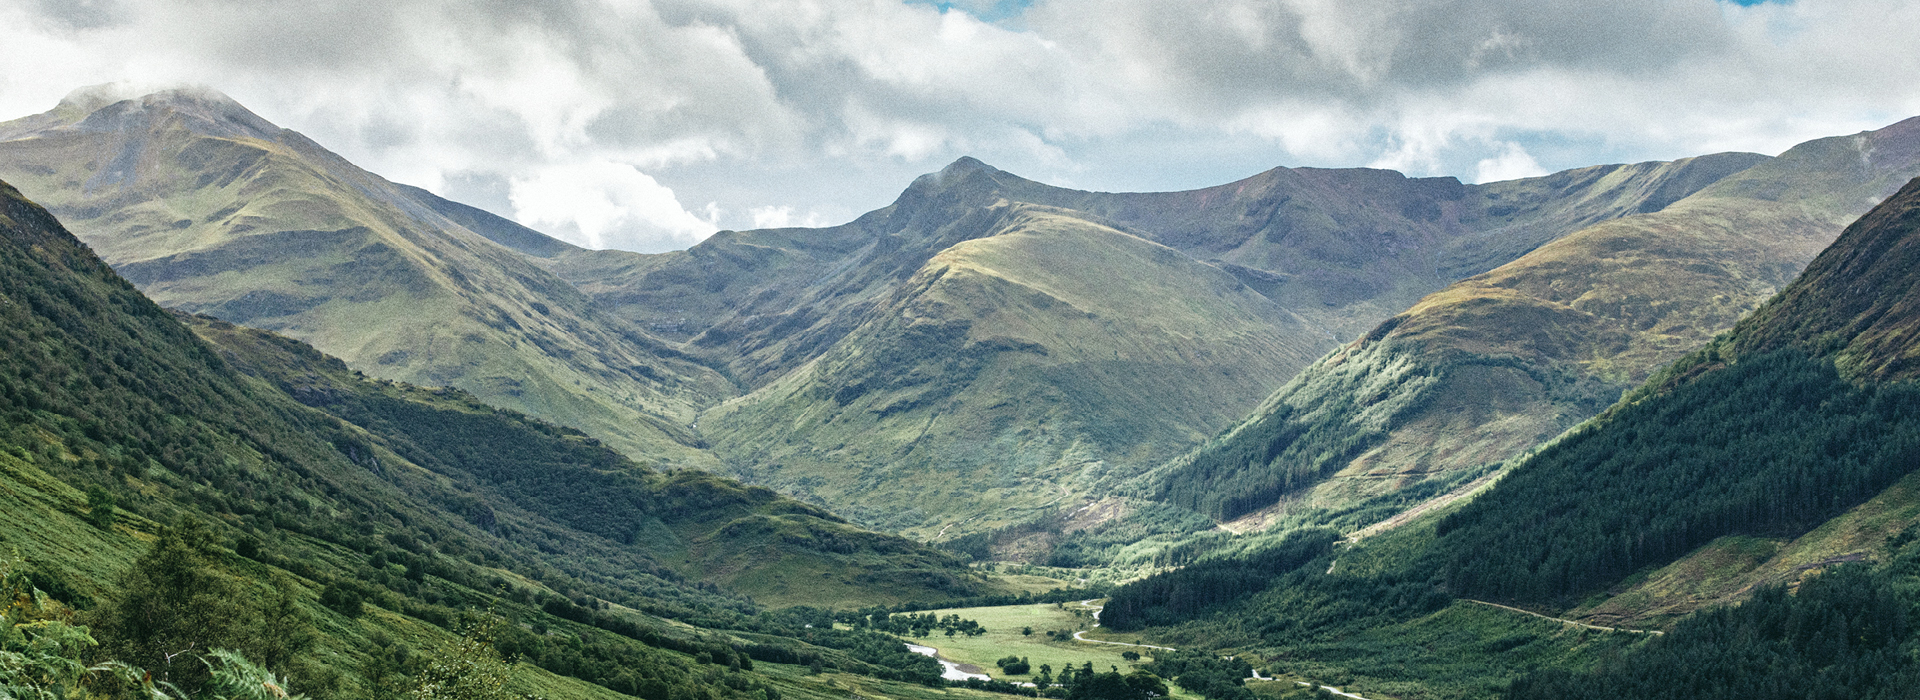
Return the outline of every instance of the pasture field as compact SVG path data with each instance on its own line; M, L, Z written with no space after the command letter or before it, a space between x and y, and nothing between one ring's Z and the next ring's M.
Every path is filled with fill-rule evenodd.
M978 622L989 632L971 639L961 634L950 637L937 633L924 638L902 637L905 641L937 649L941 657L965 666L973 666L995 679L1016 682L1033 682L1043 664L1050 666L1056 676L1067 664L1079 668L1090 662L1096 671L1105 672L1117 667L1123 674L1148 661L1129 662L1121 655L1127 651L1138 651L1145 657L1151 650L1047 637L1047 631L1083 631L1094 627L1093 610L1075 601L1057 605L1051 603L1022 605L947 609L934 612L941 616L952 614ZM1025 675L1007 676L993 662L1008 655L1023 657L1029 661L1032 671ZM1198 700L1197 696L1175 687L1174 698ZM1030 636L1021 632L1029 626L1033 630Z

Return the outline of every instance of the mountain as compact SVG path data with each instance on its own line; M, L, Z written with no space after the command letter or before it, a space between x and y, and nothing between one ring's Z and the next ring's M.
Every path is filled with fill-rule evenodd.
M1849 222L1920 172L1920 119L1911 119L1874 132L1816 140L1715 182L1656 211L1598 223L1432 294L1321 360L1278 391L1247 419L1170 466L1154 486L1160 497L1250 527L1302 506L1332 510L1415 483L1513 457L1606 408L1624 390L1716 335L1779 289Z
M864 520L904 530L965 522L973 528L998 527L1030 518L1097 490L1109 471L1170 456L1159 446L1190 444L1261 388L1282 381L1331 343L1304 323L1219 269L1064 210L1010 203L981 211L982 236L942 249L821 356L755 392L702 415L703 425L719 452L746 479L806 493Z
M753 660L806 664L810 658L876 683L937 678L938 666L873 633L808 632L812 613L767 614L741 591L778 603L848 606L943 598L983 590L977 578L948 556L898 537L862 531L809 505L693 470L662 472L632 461L582 433L484 404L462 391L370 379L298 341L204 317L171 314L145 298L41 208L0 182L0 537L0 577L9 587L23 580L77 608L108 651L164 677L201 668L197 657L147 656L152 634L179 634L181 643L232 645L318 697L386 697L379 674L420 675L435 649L456 639L474 609L512 619L489 642L527 660L511 673L512 688L561 698L686 695L727 698L825 697L829 680L752 673ZM733 663L743 672L724 683L700 666ZM240 606L212 618L190 618L187 607ZM234 625L260 627L240 636L215 637ZM170 581L195 581L200 589L174 590ZM10 606L6 642L18 639ZM136 606L177 598L193 605Z
M686 251L650 256L601 252L563 253L553 268L614 313L669 338L685 338L687 351L724 365L751 393L703 414L703 430L733 474L819 501L860 521L925 536L951 536L1031 520L1120 491L1122 482L1221 428L1342 336L1372 324L1458 276L1482 270L1596 220L1657 208L1767 158L1750 154L1723 154L1676 162L1587 168L1542 178L1471 187L1450 178L1413 179L1381 170L1276 169L1230 185L1179 193L1093 193L1043 186L967 158L915 182L893 204L841 227L720 233Z
M82 90L49 112L0 125L0 173L54 208L118 270L163 304L297 337L376 377L464 389L486 402L587 431L640 461L723 470L827 506L864 524L945 538L1040 519L1138 489L1128 480L1217 433L1315 358L1450 282L1491 268L1592 223L1664 207L1767 158L1727 153L1666 163L1596 166L1540 178L1470 186L1449 178L1411 178L1386 170L1275 169L1231 184L1176 193L1094 193L1040 185L967 158L912 183L893 204L838 228L722 232L686 251L656 255L580 250L484 212L369 174L215 93L182 89L119 102ZM1106 499L1097 520L1134 508Z
M711 464L690 427L698 410L734 394L730 382L643 332L598 310L588 299L538 265L539 256L562 255L572 247L498 217L365 172L295 132L274 126L218 92L179 89L123 101L82 89L48 113L0 124L0 175L48 206L113 267L163 305L279 332L304 340L376 376L434 386L458 386L492 403L590 431L637 459L696 465Z
M1341 679L1346 692L1423 697L1798 697L1836 692L1855 697L1906 697L1920 671L1915 574L1920 571L1920 390L1910 362L1920 345L1907 330L1920 319L1920 178L1915 178L1851 225L1792 282L1726 333L1658 371L1610 409L1516 462L1492 487L1372 537L1336 543L1337 531L1307 528L1235 538L1211 556L1115 590L1101 621L1120 630L1147 630L1156 644L1222 650L1269 663L1267 673Z

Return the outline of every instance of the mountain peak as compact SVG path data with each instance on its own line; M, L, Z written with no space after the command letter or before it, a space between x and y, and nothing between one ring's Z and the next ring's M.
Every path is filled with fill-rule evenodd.
M283 130L257 115L224 93L207 86L181 86L155 91L142 91L124 83L111 83L80 88L68 94L50 114L63 116L62 121L84 131L99 132L142 130L177 114L188 129L205 135L228 138L246 137L270 140L277 138Z
M921 176L914 181L913 186L940 188L949 186L977 173L984 173L989 175L1000 174L1004 172L970 156L963 156L938 171Z

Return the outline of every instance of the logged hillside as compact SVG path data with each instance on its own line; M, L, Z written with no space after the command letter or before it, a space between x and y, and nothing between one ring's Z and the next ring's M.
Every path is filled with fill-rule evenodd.
M1603 222L1541 247L1512 262L1440 290L1325 358L1274 394L1248 419L1169 467L1156 486L1161 498L1225 519L1265 519L1296 505L1338 506L1425 479L1510 458L1601 411L1625 390L1725 329L1776 291L1850 222L1920 171L1920 118L1868 133L1813 141L1718 181L1657 211Z
M274 126L222 95L185 89L114 102L81 90L45 114L0 124L0 175L58 214L113 267L161 304L298 337L374 376L434 386L457 386L495 404L589 431L637 459L709 464L690 427L696 411L734 393L727 380L596 307L568 284L540 268L534 256L561 254L572 247L496 217L369 174L294 132Z
M32 603L27 615L89 624L107 653L180 683L206 683L199 659L178 649L237 648L315 697L390 697L431 675L429 667L481 611L507 619L487 642L500 653L525 659L508 674L509 688L556 698L671 697L748 698L821 697L828 687L792 674L751 673L754 661L824 665L877 679L918 682L937 677L938 665L872 633L808 632L809 612L773 616L715 582L785 601L848 605L973 592L973 581L945 556L899 538L862 532L807 505L697 472L665 474L634 463L578 432L485 406L466 394L368 379L299 342L201 317L188 326L151 302L16 190L0 183L0 417L0 548L21 560L0 561L0 586L33 585L65 605ZM6 644L19 630L10 592ZM740 666L738 675L701 669L709 664Z

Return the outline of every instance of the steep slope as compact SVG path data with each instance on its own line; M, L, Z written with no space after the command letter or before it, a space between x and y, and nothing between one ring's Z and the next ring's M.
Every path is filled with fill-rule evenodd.
M1332 342L1229 275L1169 249L1057 209L1004 202L980 212L987 235L950 246L930 260L859 325L816 360L753 394L702 416L718 452L750 479L848 508L850 516L925 536L962 521L955 531L996 527L1099 494L1099 484L1166 457L1165 447L1192 443L1271 385L1292 374Z
M182 89L119 102L81 90L50 112L0 125L0 173L61 216L109 263L159 303L295 336L378 376L432 385L459 386L493 403L591 431L637 458L706 464L689 426L697 410L733 393L727 381L614 317L602 313L570 286L522 256L563 255L570 247L515 224L364 172L296 133L275 127L220 94Z
M967 157L915 181L893 204L841 227L722 232L686 251L651 256L603 251L559 256L555 269L613 311L671 338L686 338L729 366L748 387L758 387L811 359L855 326L846 316L860 314L946 246L981 234L968 215L1003 199L1075 210L1095 220L1218 266L1339 339L1351 338L1453 280L1489 269L1593 222L1659 208L1766 159L1756 154L1728 153L1664 163L1595 166L1538 178L1471 186L1450 178L1411 179L1389 170L1280 168L1218 187L1171 193L1099 193L1053 187L1018 177Z
M517 688L558 697L618 697L615 690L655 697L671 692L742 698L793 684L753 675L725 684L701 671L695 653L723 665L754 649L762 660L822 658L840 668L892 678L922 678L928 670L901 647L898 668L865 651L874 640L814 635L710 584L718 580L787 600L832 604L880 603L970 589L965 570L939 554L898 538L859 531L809 506L701 473L664 474L638 465L576 432L485 406L464 394L359 378L341 362L294 341L208 319L192 319L211 345L120 278L41 208L0 182L0 513L0 548L23 555L37 585L77 605L118 604L128 569L155 538L202 532L184 545L243 596L287 594L294 628L268 630L281 639L313 639L300 680L319 696L384 697L366 672L401 645L428 647L458 631L462 608L490 608L529 626L508 625L497 642L529 659L515 675ZM870 570L867 579L821 580L818 571ZM806 576L805 585L778 590L782 575ZM107 633L122 634L104 617L94 621Z
M1885 548L1885 537L1920 519L1911 484L1896 486L1920 465L1920 392L1904 359L1920 351L1907 329L1920 320L1920 291L1911 266L1920 260L1920 178L1853 225L1788 288L1717 341L1677 362L1607 413L1516 468L1499 486L1438 524L1442 576L1455 591L1548 603L1602 589L1649 565L1664 566L1690 554L1723 560L1720 568L1696 559L1684 568L1732 579L1700 588L1731 596L1763 577L1789 575L1827 563L1863 558ZM1782 554L1797 558L1796 538L1842 545L1832 530L1859 529L1828 520L1877 519L1879 530L1809 566L1786 572L1766 561ZM1730 543L1707 547L1720 537L1773 538L1746 570L1724 571ZM1645 605L1664 597L1643 589L1633 596ZM1685 612L1666 599L1654 606L1666 613ZM1825 522L1829 532L1809 535Z
M1181 255L1153 261L1190 269L1195 262L1223 270L1264 301L1235 291L1233 304L1273 305L1283 312L1231 313L1221 318L1295 318L1275 327L1293 350L1312 348L1372 323L1452 279L1528 250L1591 221L1659 207L1766 158L1749 154L1725 154L1675 162L1589 168L1543 178L1469 187L1449 178L1411 179L1386 170L1276 169L1240 182L1192 192L1127 194L1080 192L1033 183L967 158L916 181L894 204L840 228L723 232L687 251L656 256L574 252L556 257L554 268L608 308L668 337L688 338L688 350L727 364L734 378L761 393L702 421L736 475L809 494L865 522L953 535L1040 513L1048 501L1078 507L1082 495L1099 497L1126 476L1213 431L1299 367L1289 353L1260 355L1236 346L1198 365L1227 368L1227 373L1180 371L1163 383L1164 370L1064 379L1012 374L988 392L941 385L972 380L974 359L962 371L926 374L910 382L940 392L944 429L969 434L970 444L988 445L1005 425L1064 420L1097 433L998 442L1003 478L967 481L969 493L1037 491L1015 499L1016 509L954 528L928 508L972 518L1002 494L956 509L948 488L924 486L917 496L884 503L849 497L885 475L943 473L933 463L977 464L976 449L938 449L944 457L927 462L928 442L912 450L901 445L939 427L925 415L874 406L902 428L819 429L845 406L819 404L824 397L862 395L866 375L826 359L931 341L888 336L906 331L896 308L944 252L1000 235L1002 203L1049 206L1058 219L1123 235L1063 237L1052 244L1087 246L1081 253L1055 253L1059 268L1037 274L1152 278L1162 273L1090 267L1074 261L1106 259L1105 247L1119 241L1151 241ZM1160 284L1138 310L1107 302L1113 316L1164 328L1222 300L1206 284ZM1138 339L1166 336L1154 330L1138 336L1107 333L1074 338L1074 350L1046 346L1052 356L1115 359L1138 352ZM988 312L997 292L958 304L980 338L996 323L1029 324L1010 312ZM1022 282L1033 270L995 274ZM1043 365L1092 367L1088 363L1048 361Z
M1621 392L1727 327L1778 289L1847 224L1920 170L1920 118L1868 133L1808 142L1772 160L1734 174L1656 212L1603 222L1539 248L1490 272L1452 284L1324 359L1276 393L1246 421L1173 464L1158 482L1162 497L1226 520L1249 516L1248 527L1296 504L1334 507L1433 475L1506 459L1602 410Z
M718 584L772 606L831 603L898 603L971 593L975 583L946 556L896 537L859 530L834 515L768 491L692 469L662 473L638 466L583 434L534 422L509 411L492 408L459 390L370 381L298 341L204 317L185 319L197 334L215 345L233 368L365 431L366 442L347 446L350 454L390 453L466 487L473 500L451 509L481 526L529 519L599 537L601 544L625 545L655 566L691 580ZM584 566L576 560L568 566L585 576L591 569L635 564ZM571 550L591 550L595 546L576 544ZM569 556L585 561L584 551Z
M1729 335L1656 376L1652 383L1629 399L1648 403L1755 358L1781 352L1804 353L1831 363L1838 377L1892 394L1918 377L1912 360L1920 351L1911 330L1920 320L1920 280L1913 275L1920 262L1920 181L1916 181L1852 226L1793 283L1739 323ZM1848 501L1846 512L1802 534L1783 536L1777 532L1744 533L1719 539L1575 612L1594 619L1663 620L1712 604L1731 602L1765 585L1796 580L1806 572L1839 562L1883 559L1912 537L1891 537L1920 523L1920 474L1909 474L1871 499ZM1910 444L1914 436L1884 427L1850 439L1891 447ZM1916 457L1909 445L1907 470Z
M1019 182L1013 198L1090 212L1229 271L1282 306L1294 310L1344 342L1454 280L1486 271L1591 223L1658 210L1714 182L1768 159L1758 154L1724 153L1666 162L1591 166L1542 177L1467 186L1452 178L1408 178L1394 171L1366 169L1276 168L1241 181L1195 191L1162 193L1090 193Z
M1850 226L1790 285L1724 335L1667 367L1610 409L1514 465L1490 490L1384 534L1338 547L1333 532L1312 529L1235 538L1213 558L1116 589L1102 618L1117 629L1147 629L1155 643L1269 659L1268 672L1343 679L1343 689L1369 697L1803 697L1812 694L1907 698L1920 671L1915 574L1920 568L1920 386L1900 361L1916 351L1910 329L1920 314L1920 177ZM1707 605L1734 602L1741 606L1693 615ZM1646 633L1679 620L1661 636Z

